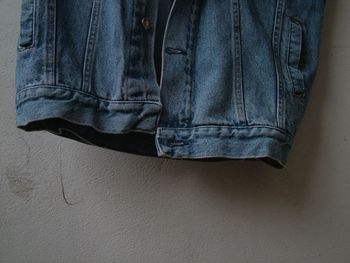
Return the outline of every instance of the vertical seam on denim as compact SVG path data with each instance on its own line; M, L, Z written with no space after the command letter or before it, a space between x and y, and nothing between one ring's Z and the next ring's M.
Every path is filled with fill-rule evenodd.
M50 84L55 84L55 62L56 32L56 0L50 0L48 4L47 14L48 18L47 39L47 51L46 56L47 54L46 73L47 83Z
M247 121L244 104L243 80L242 79L242 53L241 49L240 20L240 7L239 0L233 0L232 5L233 3L233 23L234 29L233 27L234 52L233 50L234 56L234 95L236 108L237 118L239 123L245 124Z
M134 32L134 28L137 20L135 15L136 11L135 12L136 6L136 4L137 0L132 0L132 8L131 12L132 16L132 29L128 32L130 32L128 36L128 43L127 47L128 49L126 61L126 66L124 70L123 77L121 92L121 96L120 94L121 99L128 100L128 94L127 96L128 90L129 80L130 74L129 76L130 69L131 57L132 41ZM126 77L127 75L127 79Z
M36 40L37 28L36 30L37 22L37 0L33 0L33 10L32 27L32 45L30 46L35 46L36 44Z
M91 85L92 69L94 61L96 45L98 33L98 27L102 0L94 0L93 3L90 18L90 22L87 40L86 44L84 60L83 69L83 74L82 85L81 90L90 93L91 91Z
M290 51L291 35L291 23L288 23L288 45L286 49L286 68L288 75L289 80L288 78L289 84L287 85L292 85L292 90L294 90L294 85L290 70L289 66L290 56Z
M57 55L58 57L57 50L57 45L58 47L57 41L58 37L57 36L58 32L57 27L58 29L57 15L58 11L57 4L57 0L55 0L55 32L54 37L55 41L54 42L54 70L53 74L54 78L54 83L57 84L59 80L59 71L56 69L58 68L57 63Z
M292 40L293 42L294 33L295 35L295 30L301 30L299 37L298 42L299 40L298 51L298 59L297 61L299 65L301 59L302 45L303 35L302 25L295 25L294 22L293 22L289 20L290 30L290 41L289 43L290 45ZM296 81L295 76L295 72L298 71L299 76L302 77L302 73L299 68L294 68L293 66L293 73L290 72L290 67L289 69L290 64L288 60L288 69L290 73L291 80L293 85L292 88L292 92L300 91L300 90L304 93L305 93L305 89L303 84L301 87L297 85L299 84L300 86L300 79L297 80L299 81ZM290 47L289 49L289 54L290 52Z
M145 34L147 34L146 30L144 30L140 23L140 18L147 15L145 14L146 8L146 0L139 0L137 4L137 9L135 9L139 12L140 16L136 15L137 20L136 21L136 31L138 35L139 41L135 41L135 46L138 50L139 54L139 59L135 60L141 64L139 64L140 84L142 83L142 87L140 87L142 90L142 99L146 101L146 85L144 73L145 73L144 69L145 65L145 47L144 43L145 39Z
M187 26L186 45L186 49L187 55L185 61L185 69L184 67L185 75L185 82L183 94L185 100L184 107L181 111L183 115L180 119L180 123L182 127L188 127L191 117L191 105L192 73L192 58L194 45L193 44L194 40L194 36L195 22L197 15L197 0L192 0L189 18L189 21Z
M187 105L188 102L187 97L187 87L189 83L188 77L189 79L190 62L188 58L189 54L191 33L192 17L193 8L195 0L192 0L191 4L191 8L189 17L189 21L187 25L186 44L186 49L187 55L185 61L185 66L184 70L185 76L185 83L183 92L183 96L185 100L184 107L181 111L182 115L184 115L179 118L179 123L181 127L186 127L187 121L186 116L187 118L187 110L188 106Z
M143 95L142 99L145 100L147 99L146 95L147 91L146 89L145 72L144 67L146 66L145 61L145 50L146 46L144 44L145 38L145 34L148 34L147 30L144 30L139 23L137 28L140 32L140 45L136 46L139 48L140 56L140 75L142 83L142 95ZM146 16L146 0L140 0L140 12L144 15L142 16Z
M283 16L284 12L285 0L278 0L277 2L276 9L274 25L273 32L273 46L274 60L276 75L276 81L277 85L276 94L276 118L277 123L276 124L278 127L285 128L285 102L286 104L285 97L284 86L282 83L283 80L282 75L282 71L281 67L280 58L281 39Z
M150 73L151 77L155 79L157 82L157 77L158 77L155 64L155 42L157 35L157 29L159 21L159 2L157 1L154 12L155 13L154 18L154 24L152 34L150 37L151 48L150 49L151 69ZM163 40L165 36L164 31L163 30ZM158 85L158 88L160 88L160 82ZM169 16L170 14L171 13L166 14ZM161 74L161 73L162 72L158 73Z
M95 28L95 38L92 52L91 61L91 70L89 78L90 85L88 86L91 89L92 68L93 64L94 66L96 55L96 49L100 33L101 30L100 30L99 26L101 22L102 10L103 9L102 6L104 4L104 0L100 0L99 3L98 10L95 12L97 13L96 16L97 16ZM90 91L91 93L91 90Z
M126 83L127 65L129 64L130 44L131 34L132 30L129 30L127 18L126 20L123 16L123 20L121 18L122 26L121 30L123 39L122 42L122 47L125 51L124 55L125 61L125 65L121 73L121 83L120 94L118 98L121 99L123 98L123 94L125 94L124 90L126 89ZM127 3L121 0L120 5L122 15L124 15L123 11L127 9L124 5ZM134 0L132 0L132 7L134 6ZM133 13L133 9L132 8L131 14ZM127 41L128 45L125 45Z
M143 93L143 99L145 100L149 99L148 98L147 94L148 90L147 88L148 84L146 84L145 75L145 68L147 64L148 64L146 60L147 58L146 54L146 50L148 50L148 45L149 41L148 34L148 30L143 30L142 35L142 42L143 44L141 46L141 56L142 66L140 70L141 72L142 80L142 84L144 88ZM143 10L146 16L147 5L147 1L143 2L142 1L143 6ZM153 31L153 25L151 25Z
M189 95L188 100L189 98L189 106L188 110L189 114L189 121L193 120L194 113L192 109L192 106L194 102L193 99L193 90L195 83L194 79L195 61L197 43L199 26L199 18L200 20L199 14L202 4L202 0L197 0L195 4L195 7L193 15L194 17L194 25L192 29L192 40L191 65L190 78Z
M140 19L144 16L145 8L145 2L142 0L136 0L133 6L134 10L133 11L133 23L130 38L129 45L129 49L128 60L129 62L127 66L128 68L127 73L128 79L127 84L124 88L123 100L129 100L130 93L129 91L130 85L134 85L134 79L140 80L144 82L143 71L142 72L143 62L143 48L142 41L144 32L142 30L140 23ZM143 94L145 99L145 91Z
M163 103L161 100L162 92L162 88L164 80L164 66L165 58L164 51L164 47L166 43L168 33L169 29L168 31L170 21L173 16L174 10L174 6L176 5L176 1L178 0L172 0L172 2L170 10L167 17L165 26L164 31L163 38L161 44L161 66L160 71L159 90L159 99L162 106L159 113L158 114L156 122L156 128L160 126L159 125L162 115L163 109L164 111ZM154 71L155 73L155 69L154 67ZM158 144L158 140L157 138L157 142Z

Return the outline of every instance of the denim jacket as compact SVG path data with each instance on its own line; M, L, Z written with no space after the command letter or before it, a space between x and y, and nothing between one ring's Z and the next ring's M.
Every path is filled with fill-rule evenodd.
M16 64L16 126L26 131L37 131L42 130L80 142L119 151L142 155L176 159L211 161L235 159L248 160L260 160L278 169L285 167L292 143L305 112L318 64L322 22L325 0L22 0Z

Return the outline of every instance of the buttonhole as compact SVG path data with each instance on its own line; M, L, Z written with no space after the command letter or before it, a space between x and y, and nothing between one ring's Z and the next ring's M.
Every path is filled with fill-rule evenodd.
M164 50L168 53L171 54L186 54L186 51L179 49L168 47Z
M294 96L301 97L305 94L301 91L293 91L292 94Z
M170 147L175 146L179 146L184 145L184 142L173 142L169 143L169 145Z

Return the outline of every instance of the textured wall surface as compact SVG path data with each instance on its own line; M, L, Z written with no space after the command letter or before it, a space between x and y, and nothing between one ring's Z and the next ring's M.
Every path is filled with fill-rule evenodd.
M321 56L321 63L308 108L288 161L288 167L282 170L276 170L261 162L246 162L234 161L211 163L199 163L188 161L159 159L128 154L81 144L46 132L26 133L15 127L14 82L15 50L19 19L20 0L0 0L0 165L0 263L48 262L53 263L128 262L132 263L147 262L177 263L182 262L267 262L304 262L331 263L350 262L350 77L350 0L330 0L327 5Z

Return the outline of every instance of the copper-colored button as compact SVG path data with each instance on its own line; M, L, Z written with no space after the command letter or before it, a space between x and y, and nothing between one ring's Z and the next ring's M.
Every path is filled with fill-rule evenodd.
M143 27L145 27L143 28L147 30L149 29L151 25L150 20L148 17L143 17L141 22Z

